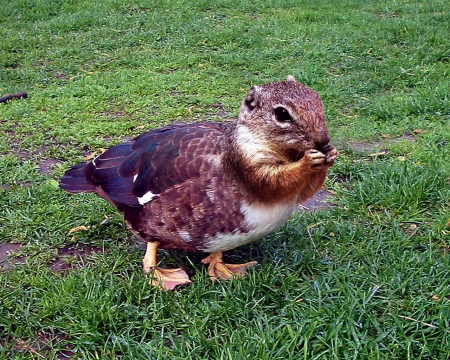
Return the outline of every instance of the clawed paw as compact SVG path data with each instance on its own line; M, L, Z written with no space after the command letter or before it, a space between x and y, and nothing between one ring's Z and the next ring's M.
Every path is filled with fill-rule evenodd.
M326 160L325 162L326 164L331 166L334 162L336 159L338 155L338 151L333 147L329 145L328 145L323 149L322 150L326 156Z
M333 165L334 161L338 156L338 152L333 146L327 154L326 152L327 160L325 161L327 165Z
M311 166L315 168L319 167L324 164L327 158L326 155L318 150L314 149L309 149L305 154L305 159L309 162Z
M338 153L336 149L330 145L326 145L321 151L314 149L309 150L305 153L305 157L312 167L316 169L320 168L322 165L326 165L327 167L332 166L338 155Z

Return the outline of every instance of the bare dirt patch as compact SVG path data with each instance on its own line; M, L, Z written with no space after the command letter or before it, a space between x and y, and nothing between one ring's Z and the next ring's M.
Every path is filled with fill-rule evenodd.
M6 270L15 267L16 265L23 264L26 260L22 257L16 257L15 254L19 253L23 246L22 244L12 243L5 243L0 245L0 271L4 269Z
M21 150L17 150L14 154L15 156L20 158L25 161L30 159L31 155L29 152Z
M355 151L362 152L371 153L377 151L382 151L387 150L386 146L392 145L398 143L402 141L407 141L412 143L416 142L416 138L410 134L406 134L403 136L391 138L384 138L381 140L377 140L370 142L351 141L347 144L349 148Z
M224 118L228 116L227 112L224 109L223 105L221 103L217 103L215 104L207 105L206 108L211 109L217 109L217 113L212 115L215 115L220 118Z
M168 94L171 96L180 96L184 97L188 94L187 93L183 91L179 91L174 89L175 90L173 90Z
M36 334L32 339L9 339L0 341L0 346L12 349L8 352L11 357L18 353L29 354L31 358L42 359L46 359L52 350L60 346L61 350L56 353L56 359L69 359L74 357L75 353L73 350L75 346L69 343L67 335L60 333L56 333L52 332Z
M82 268L85 264L91 262L89 258L90 255L98 253L103 253L103 249L93 246L75 243L77 244L70 244L58 249L58 254L56 259L49 262L48 265L49 269L54 272L63 271ZM0 244L0 271L5 270L11 270L26 263L26 257L17 255L23 248L23 244L8 243Z
M101 253L104 251L97 247L80 244L70 244L58 249L58 258L50 262L48 265L51 271L64 271L82 267L82 266L91 261L87 258L91 255L97 253Z
M68 80L71 78L65 74L61 73L57 73L55 76L55 78L59 79L60 80Z
M116 118L120 118L125 116L126 114L124 108L121 108L115 111L111 110L103 112L102 112L98 115L103 116Z
M29 160L32 156L37 157L45 157L42 155L49 151L50 147L51 146L43 145L39 149L34 151L20 150L16 148L21 144L18 142L13 144L12 145L13 149L15 150L14 153L15 156L20 158L24 160Z
M39 167L39 173L42 174L48 174L52 173L53 169L56 165L60 163L60 161L56 159L47 159L38 165Z
M306 210L310 211L319 210L325 210L331 207L332 207L332 203L330 201L333 194L329 191L322 189L317 193L309 200L300 205L299 208L301 210Z
M139 135L133 136L129 135L125 135L120 138L122 142L126 142L131 141L136 137Z

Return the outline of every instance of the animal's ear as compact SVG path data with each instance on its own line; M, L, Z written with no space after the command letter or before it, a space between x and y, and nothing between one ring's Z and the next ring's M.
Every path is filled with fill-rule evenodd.
M244 100L243 104L246 109L248 112L252 112L256 107L258 102L257 101L256 96L258 89L258 87L257 86L253 86L250 90L247 96Z
M295 76L289 75L288 75L286 79L286 81L294 81L295 83L296 79L293 77Z

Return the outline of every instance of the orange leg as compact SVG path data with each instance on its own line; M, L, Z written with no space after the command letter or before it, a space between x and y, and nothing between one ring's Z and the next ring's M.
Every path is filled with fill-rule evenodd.
M247 263L241 264L227 264L223 262L222 257L222 252L216 252L209 255L209 256L202 260L202 264L209 264L208 269L208 273L212 281L214 281L218 278L229 280L234 276L238 276L242 277L245 276L245 270L257 264L256 260Z
M160 286L166 290L172 290L178 285L187 284L191 282L187 274L181 269L164 269L156 267L157 262L156 257L158 246L161 244L158 242L147 242L147 247L146 252L143 259L143 271L148 274L152 275L152 279L149 283L153 286Z

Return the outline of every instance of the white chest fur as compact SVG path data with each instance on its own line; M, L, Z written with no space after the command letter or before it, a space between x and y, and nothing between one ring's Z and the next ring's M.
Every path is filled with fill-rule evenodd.
M251 204L241 203L241 210L245 217L246 225L251 229L246 234L238 230L232 233L219 233L215 236L209 239L208 246L203 250L206 252L211 252L226 251L259 239L271 233L287 221L295 208L297 199L296 198L291 201L281 204L271 205Z

